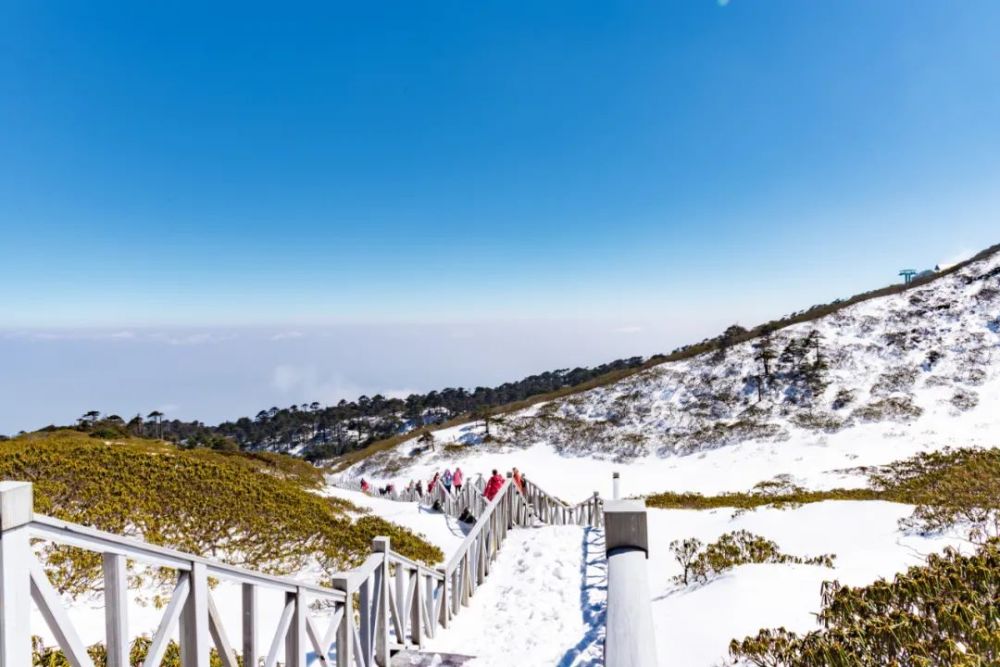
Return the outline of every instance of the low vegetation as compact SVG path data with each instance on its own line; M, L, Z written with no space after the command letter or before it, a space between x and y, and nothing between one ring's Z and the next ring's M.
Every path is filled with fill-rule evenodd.
M730 653L737 663L768 667L813 667L875 665L927 667L940 665L974 667L1000 664L1000 616L997 605L1000 594L1000 548L995 540L982 545L972 556L963 556L951 549L928 558L926 565L910 569L890 582L881 579L869 586L855 588L843 586L836 582L825 582L822 591L822 609L818 616L822 629L800 636L783 628L761 631L755 636L731 642Z
M826 554L809 557L803 557L782 553L775 542L745 530L739 530L723 534L717 541L704 546L701 541L695 538L674 541L670 545L671 550L682 569L682 573L674 577L676 583L687 585L693 583L703 584L740 565L769 563L818 565L832 567L836 555Z
M181 449L165 443L133 439L107 441L70 430L25 435L0 443L0 478L34 482L36 512L274 574L293 574L308 566L318 566L328 575L360 563L370 551L371 540L380 534L390 536L395 550L411 558L434 564L443 558L441 551L411 532L360 510L346 501L323 497L316 492L323 477L304 461L278 455ZM57 589L72 596L87 593L100 585L100 556L92 552L50 545L44 549L50 576ZM172 574L136 570L134 577L170 578Z
M867 474L870 483L868 488L810 491L781 480L762 482L749 491L706 496L698 493L663 492L645 497L647 506L663 509L685 509L706 510L724 508L746 511L765 506L781 508L831 500L865 501L880 500L910 504L916 506L911 516L903 520L903 527L925 533L934 533L958 527L966 531L970 540L980 543L1000 535L1000 449L960 448L920 454L888 465L859 470Z
M708 496L696 493L686 493L668 492L651 495L646 498L646 506L664 509L684 509L705 510L725 508L732 508L738 510L752 510L762 506L793 507L805 504L830 500L898 500L895 496L888 492L868 488L858 489L836 489L821 491L810 491L798 489L771 494L759 491L726 493Z
M869 586L853 588L826 581L821 592L820 630L800 635L782 628L761 630L756 636L732 641L729 652L737 663L763 667L849 665L980 666L1000 664L1000 616L997 605L1000 590L1000 449L959 449L923 454L869 471L874 492L916 505L913 514L902 521L902 528L930 533L959 528L978 546L974 555L963 555L952 549L928 558L926 564L897 575L893 581L879 580Z
M32 667L72 667L72 663L67 659L62 651L57 648L45 646L40 637L33 637L32 656ZM140 636L133 641L130 648L129 663L136 666L143 665L152 642L150 638L145 636ZM182 667L181 663L180 648L176 641L171 640L166 647L159 667ZM88 653L95 667L107 667L108 662L106 646L99 643L86 648ZM212 647L209 658L209 667L224 667L224 663L216 650ZM242 656L236 655L237 663L243 665Z

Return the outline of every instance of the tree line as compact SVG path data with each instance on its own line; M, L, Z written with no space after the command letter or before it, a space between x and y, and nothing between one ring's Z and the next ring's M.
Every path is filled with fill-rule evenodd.
M103 415L95 409L85 413L78 421L77 427L99 437L122 435L164 439L186 446L219 449L266 450L295 453L311 460L330 458L365 447L374 442L425 426L440 424L457 417L487 414L489 409L580 384L614 371L636 368L643 364L643 357L631 357L596 366L548 371L494 387L450 388L397 398L377 394L326 406L313 402L261 410L253 417L244 417L212 426L200 422L169 419L160 411L153 411L144 416L139 414L127 420L118 415Z

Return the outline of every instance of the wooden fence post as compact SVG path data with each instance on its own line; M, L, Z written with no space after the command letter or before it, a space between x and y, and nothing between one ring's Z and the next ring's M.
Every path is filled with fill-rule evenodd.
M190 590L180 617L180 646L182 667L210 667L209 663L210 639L209 635L208 590L207 568L203 563L195 561L191 565L191 571L181 575L189 577Z
M378 589L374 593L377 616L374 626L375 638L375 659L378 665L385 667L389 667L390 658L389 639L390 616L389 599L389 570L390 538L380 536L373 539L372 551L383 555L383 562L380 568L380 575L376 576L376 584Z
M106 640L107 662L108 667L130 667L127 613L127 594L128 586L125 556L118 554L104 553L102 566L104 582Z
M336 633L336 645L337 667L355 667L353 639L354 612L353 597L354 592L350 587L350 579L346 576L334 576L331 582L333 588L344 593L344 602L343 615Z
M29 611L31 607L29 569L29 562L32 557L27 526L33 519L33 492L31 483L0 481L0 665L12 667L32 664Z
M242 638L243 664L247 666L256 665L258 661L257 656L257 587L251 583L243 583L242 588Z

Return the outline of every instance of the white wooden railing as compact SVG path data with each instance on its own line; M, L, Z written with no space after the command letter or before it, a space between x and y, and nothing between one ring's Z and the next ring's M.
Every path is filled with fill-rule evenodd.
M523 478L524 492L514 487L523 500L516 509L520 512L515 518L516 525L527 525L532 517L542 523L549 525L574 525L599 527L603 525L603 501L597 492L585 500L572 506L555 496L546 492L527 478ZM429 507L438 501L444 514L457 517L467 508L477 519L485 509L487 502L482 495L483 481L481 475L476 481L464 486L460 492L449 490L439 483L431 490L419 493L413 490L395 490L382 494L376 489L369 488L366 492L373 497L403 502L417 502ZM362 492L361 482L356 479L333 479L334 486L348 490Z
M574 525L599 527L603 525L603 501L596 490L591 497L575 505L571 506L560 499L546 492L530 480L524 479L524 494L528 503L534 510L539 520L543 523L553 525Z
M302 667L315 664L333 667L385 667L394 651L420 647L454 619L484 582L511 528L538 523L601 525L603 502L597 495L572 507L527 481L523 495L509 477L491 501L482 496L482 480L470 482L459 494L440 486L418 498L404 491L390 496L394 500L415 499L429 505L439 500L443 511L456 518L467 508L477 520L444 567L432 568L391 551L389 538L375 538L371 555L357 568L334 576L330 588L261 573L33 513L32 484L23 482L0 482L0 667L31 665L30 607L35 604L72 667L89 667L93 664L60 596L50 581L36 552L37 543L71 546L100 554L103 565L107 667L129 667L128 586L127 568L133 564L176 571L176 583L149 646L143 667L158 667L172 637L177 636L184 667L208 667L212 647L226 667L238 667L237 654L245 666ZM232 644L209 586L209 579L236 583L242 587L241 643ZM259 624L258 592L266 588L284 593L284 605L276 627L264 628ZM269 639L267 655L258 655L259 639Z
M35 551L35 541L70 546L101 554L104 571L104 597L108 667L129 667L128 589L127 562L176 571L176 583L142 665L157 667L171 639L176 633L184 666L208 667L210 650L214 647L226 667L237 667L237 651L227 634L209 586L209 578L242 585L242 641L239 647L244 665L253 665L297 667L313 664L359 667L385 666L393 651L420 646L450 622L483 583L516 518L529 516L523 497L508 479L492 501L486 501L474 485L464 494L447 497L451 511L467 500L478 518L461 545L443 568L431 568L391 551L389 538L375 538L372 553L359 568L333 576L331 589L308 584L290 578L271 576L33 513L31 483L0 481L0 666L31 665L30 605L34 602L71 666L92 667L92 662L68 614L63 599L53 587ZM257 592L265 588L284 592L284 607L271 636L267 656L257 654L258 638L265 630L258 623Z
M389 569L402 557L390 551L388 538L375 538L372 553L359 568L333 577L333 588L312 585L288 578L272 576L32 513L32 485L21 482L0 482L0 665L31 665L30 603L34 602L71 666L88 667L94 665L67 612L64 601L52 585L31 543L38 541L70 546L101 554L103 564L107 667L129 667L130 640L127 609L128 591L127 562L176 571L176 581L143 663L144 667L158 667L172 636L177 633L183 666L208 667L211 648L215 648L225 667L238 667L236 650L228 637L208 583L211 579L242 584L242 641L240 646L243 664L273 667L280 663L288 667L305 667L309 651L318 664L342 667L372 667L385 664L389 648L387 626ZM266 655L258 655L258 636L266 630L258 624L257 594L261 588L284 592L284 605Z

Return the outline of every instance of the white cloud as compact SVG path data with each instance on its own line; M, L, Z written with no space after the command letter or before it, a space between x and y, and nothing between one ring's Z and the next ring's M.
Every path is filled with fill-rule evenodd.
M217 343L234 339L236 335L230 334L222 334L207 332L202 332L178 334L160 332L150 334L150 339L159 342L165 343L171 345L199 345Z
M271 336L271 340L277 341L281 340L301 338L305 335L301 332L297 331L286 331L277 333Z
M295 403L317 401L324 405L332 405L343 399L351 401L362 395L372 396L379 393L388 398L404 398L418 391L410 389L384 389L361 386L339 374L323 375L317 367L308 365L281 364L273 368L271 383L272 387Z

